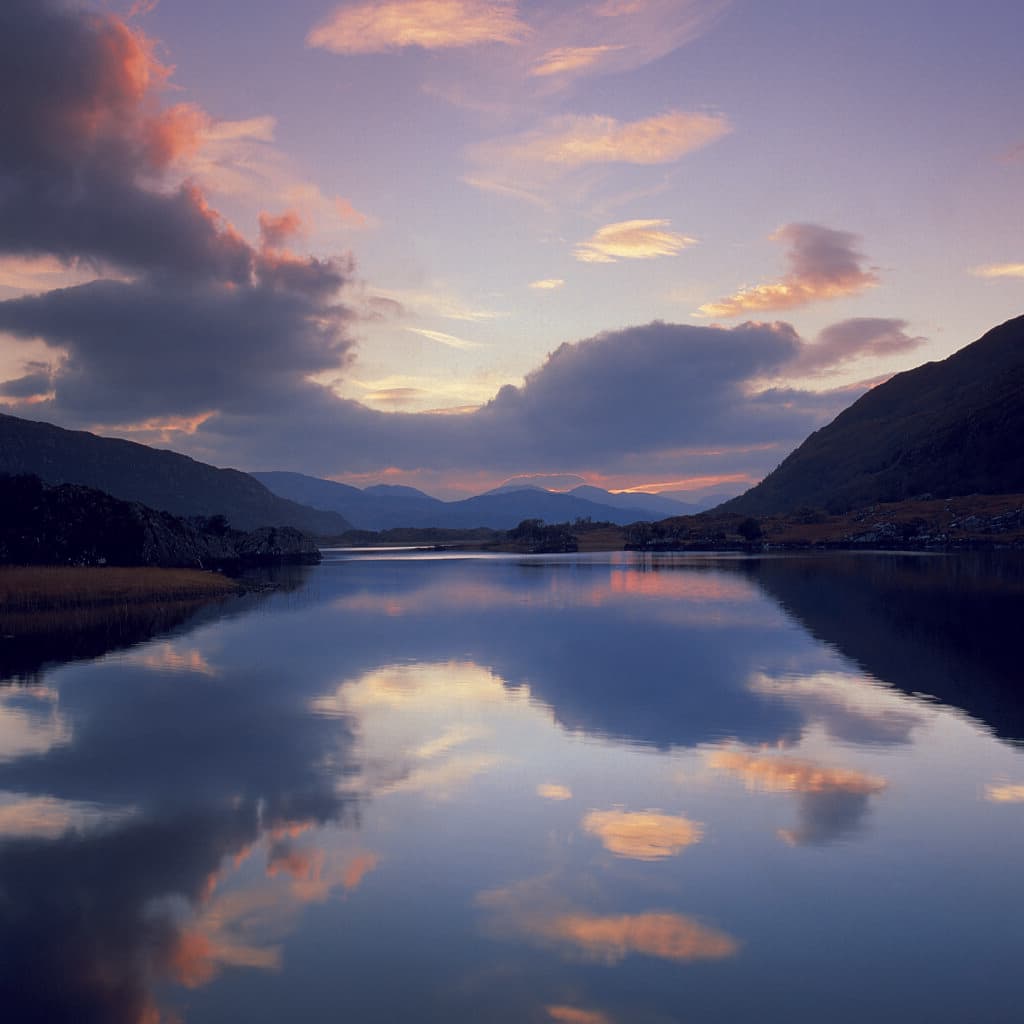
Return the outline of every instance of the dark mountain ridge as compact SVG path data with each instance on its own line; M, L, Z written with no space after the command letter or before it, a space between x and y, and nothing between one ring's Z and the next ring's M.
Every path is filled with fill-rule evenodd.
M69 431L51 424L0 414L0 474L35 474L48 484L78 484L100 490L114 497L181 516L225 516L233 528L242 530L286 526L321 535L338 534L351 526L340 514L307 507L274 494L252 476L237 470L217 468L171 451L152 448L135 442L101 437L85 431Z
M392 485L375 485L362 490L353 486L291 472L253 472L254 477L276 494L317 508L332 510L344 516L359 530L385 530L402 527L454 529L472 529L483 527L499 530L510 529L523 520L537 518L550 522L562 522L588 518L596 522L610 522L621 525L645 519L659 519L666 515L697 511L699 507L653 495L634 494L618 495L593 487L581 486L570 492L554 492L531 484L507 485L471 498L446 502L411 488Z
M828 425L813 433L756 487L718 507L718 511L755 515L792 512L804 507L840 512L881 502L894 502L925 495L940 497L1024 492L1024 315L1004 323L943 361L929 363L895 376L866 393Z

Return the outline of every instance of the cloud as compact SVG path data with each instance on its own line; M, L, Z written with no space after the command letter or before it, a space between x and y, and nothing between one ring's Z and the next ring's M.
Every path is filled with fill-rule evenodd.
M609 224L598 229L590 239L580 244L574 253L578 261L585 262L615 262L619 259L645 259L675 255L683 249L696 243L695 239L667 230L670 221L662 219L650 220L634 220Z
M925 717L889 691L866 685L862 676L831 672L805 676L772 677L762 672L756 672L748 685L752 693L796 705L809 722L821 722L831 738L843 742L859 744L897 745L909 742L913 729L925 722Z
M676 855L685 847L699 843L703 836L702 824L680 816L666 815L655 811L631 812L620 810L601 811L593 810L583 820L583 830L600 838L604 848L617 856L644 861L653 861Z
M629 956L641 955L680 963L728 958L736 954L740 944L731 936L686 915L661 910L611 915L600 915L565 907L564 885L557 885L553 876L524 880L502 888L482 892L477 897L477 904L494 914L493 925L496 929L528 937L546 945L554 945L570 953L610 965L616 965Z
M724 299L702 305L697 312L700 316L731 318L745 313L791 309L817 301L857 294L877 284L878 277L874 270L862 267L864 256L855 248L859 238L853 234L813 224L795 224L782 226L771 238L788 244L787 259L790 269L779 281L747 287Z
M480 343L469 340L444 332L421 328L407 327L406 330L451 348L462 350L470 350L482 347Z
M1005 783L987 785L985 792L985 800L996 803L1024 803L1024 784L1016 784Z
M428 49L458 48L489 43L516 44L530 31L519 18L515 3L504 0L385 0L341 7L308 34L307 45L339 54L361 54L382 53L409 47Z
M565 280L557 278L550 278L533 281L529 285L529 287L536 290L542 290L547 291L561 289L565 284Z
M0 803L0 840L25 837L56 839L70 831L83 831L124 818L131 812L97 807L91 804L40 796L20 798L10 803Z
M671 111L666 113L627 123L604 115L564 115L550 120L541 128L511 137L478 144L470 149L470 155L476 162L487 165L546 166L570 169L592 164L621 163L648 165L674 162L688 153L708 145L732 130L725 118L719 115Z
M1024 278L1024 263L1005 263L1001 264L989 264L971 268L970 274L985 278Z
M152 41L113 16L45 0L11 0L0 9L0 93L20 99L4 111L4 145L0 151L0 251L27 256L47 254L68 262L82 257L129 269L155 269L238 282L251 272L251 249L209 206L194 186L158 187L171 162L195 146L201 117L192 107L161 108L156 100L170 72L154 58Z
M279 249L284 247L290 239L301 236L306 228L299 213L294 210L288 210L277 216L264 212L259 215L260 236L265 246Z
M884 778L847 769L827 767L811 761L738 751L720 750L707 755L708 767L736 775L742 779L749 790L756 792L790 792L799 794L799 824L797 828L778 830L779 837L791 845L823 845L856 833L860 828L868 810L868 798L884 791L889 785Z
M304 342L302 333L285 345L277 335L266 340L276 359L266 369L256 362L222 382L227 397L218 404L213 387L176 362L173 351L160 356L192 409L214 409L193 434L179 437L178 445L197 457L261 469L284 465L321 475L358 474L382 469L455 471L487 470L493 474L621 472L665 479L704 475L711 456L718 473L762 471L852 400L849 391L815 393L788 388L752 391L753 381L776 377L802 350L802 341L786 324L746 324L730 329L656 322L561 345L519 385L505 385L483 406L461 414L383 413L305 380L302 371L287 368L288 353L294 346L296 363L312 366L345 356L344 336L329 351L316 333ZM144 365L111 367L123 391L131 375L151 372ZM104 398L116 408L129 400L114 390ZM60 389L49 409L64 413ZM133 405L145 405L145 395L136 396ZM81 322L68 319L68 326L81 330ZM89 373L89 380L103 381L100 373ZM260 337L271 326L259 322ZM233 360L223 358L225 375ZM0 326L7 311L0 303Z
M926 343L926 337L907 335L908 321L891 318L851 318L826 327L818 335L815 343L806 345L800 355L787 369L789 373L816 372L832 369L866 356L882 358L911 351Z
M587 69L600 62L604 57L621 49L623 47L605 44L593 46L569 46L559 47L546 52L534 62L529 73L534 76L542 77Z
M609 964L616 964L628 956L637 954L678 962L728 958L738 951L738 943L730 936L683 915L663 911L611 916L601 916L584 913L571 913L537 921L536 927L539 934L574 947L586 954Z
M448 51L448 61L431 63L423 89L456 105L495 115L506 115L546 105L551 97L571 89L577 80L595 75L622 74L658 60L706 32L729 6L730 0L646 0L619 12L587 0L564 0L557 4L523 4L519 16L524 29L514 45L489 47L484 51L470 46Z
M546 784L539 784L536 789L537 795L545 799L556 801L562 801L572 799L572 792L568 787L560 784L544 783Z
M350 344L328 298L343 282L340 268L331 263L260 259L260 276L252 285L227 289L215 284L158 279L129 283L103 281L0 303L0 328L21 339L41 338L66 354L52 378L54 410L72 421L117 424L168 416L188 416L213 410L258 412L261 402L280 402L290 385L301 390L301 377L343 364Z
M191 106L161 107L160 97L170 72L153 57L153 42L109 13L91 12L51 0L14 0L0 9L0 90L23 98L5 116L5 144L0 153L0 251L96 267L103 279L0 302L0 328L25 341L43 340L54 352L50 400L35 407L71 424L129 424L167 418L192 422L214 410L258 411L259 403L308 390L307 376L344 366L352 344L345 330L351 315L336 299L351 272L351 261L301 258L282 248L302 224L297 211L262 218L263 248L251 247L210 205L197 185L167 183L174 162L189 156L211 130L207 116ZM266 137L273 125L265 119L212 129L226 136ZM31 373L5 387L18 391L44 383ZM37 55L31 62L17 58L26 51ZM104 267L120 268L113 280Z
M0 382L0 397L16 400L24 400L48 395L52 387L52 372L46 364L33 363L28 365L39 367L21 377Z

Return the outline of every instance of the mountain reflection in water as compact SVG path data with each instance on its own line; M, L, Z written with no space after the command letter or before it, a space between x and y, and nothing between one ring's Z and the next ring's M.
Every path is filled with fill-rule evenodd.
M154 621L151 641L40 661L27 679L21 664L0 671L23 681L0 687L0 998L5 1019L146 1024L177 1021L562 1021L606 1024L757 1018L772 1021L1008 1021L1016 1014L1015 966L1022 936L1018 857L1024 820L1024 734L1012 634L1024 589L1020 560L898 556L730 559L630 555L467 559L334 553L293 591L183 621Z

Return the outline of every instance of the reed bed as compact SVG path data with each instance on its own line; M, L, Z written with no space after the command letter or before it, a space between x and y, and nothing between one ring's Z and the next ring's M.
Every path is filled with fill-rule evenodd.
M0 567L0 612L20 613L94 606L132 605L166 601L171 602L220 597L238 593L240 588L235 581L215 573L200 570L139 567L84 567L33 566L29 567Z

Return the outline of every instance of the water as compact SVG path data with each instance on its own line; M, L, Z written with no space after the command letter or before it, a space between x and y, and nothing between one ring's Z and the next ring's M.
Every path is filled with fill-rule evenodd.
M1020 956L1024 943L1024 705L1017 652L1024 588L1020 561L1007 557L883 556L760 559L625 555L449 558L405 552L329 553L325 565L293 575L281 591L158 623L161 635L107 640L107 654L60 641L29 665L20 647L0 691L0 1013L11 1022L545 1022L624 1024L757 1021L1006 1022L1020 1020Z

